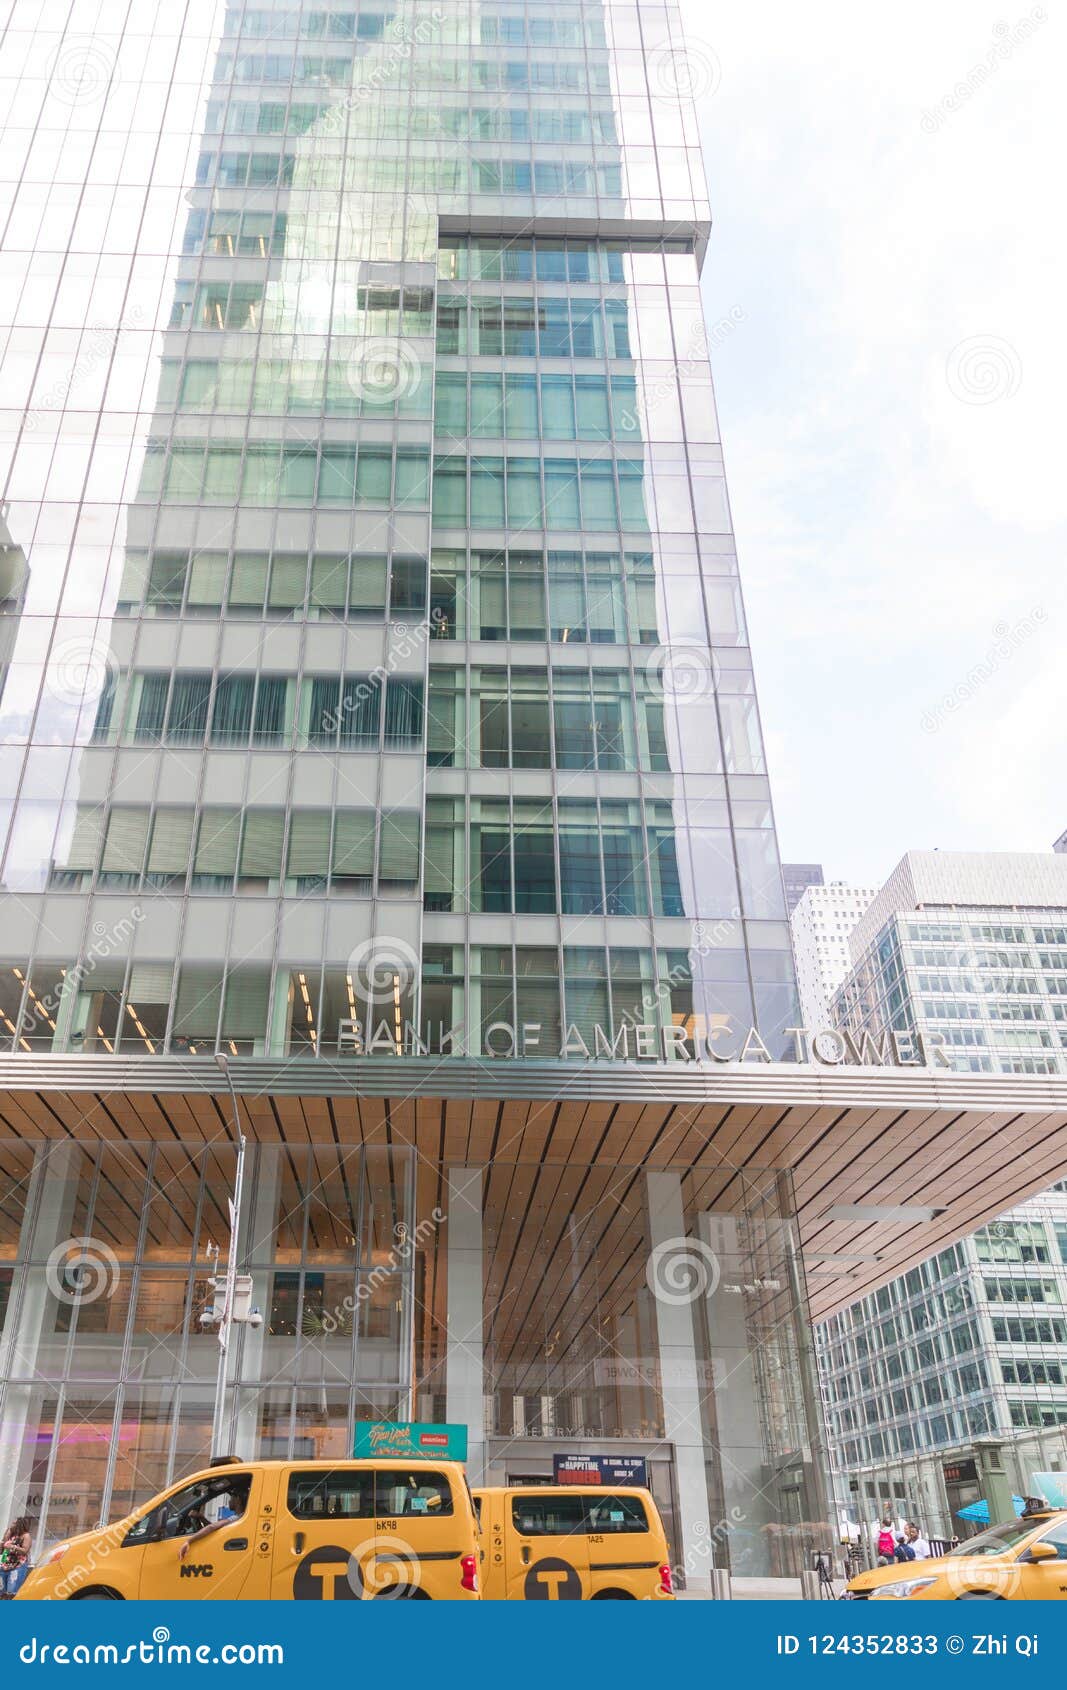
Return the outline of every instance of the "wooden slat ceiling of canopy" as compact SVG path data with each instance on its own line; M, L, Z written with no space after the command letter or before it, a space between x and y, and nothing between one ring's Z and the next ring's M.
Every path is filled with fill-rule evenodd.
M745 1184L768 1170L790 1171L816 1318L841 1307L1067 1173L1067 1077L958 1075L921 1070L820 1070L788 1065L712 1071L584 1065L378 1062L339 1070L324 1062L269 1063L248 1059L230 1063L244 1130L254 1143L284 1144L333 1166L339 1150L366 1144L418 1150L419 1215L444 1202L444 1168L474 1164L487 1167L488 1210L505 1218L492 1255L490 1295L507 1289L513 1308L494 1317L503 1337L585 1257L623 1284L639 1282L629 1246L640 1218L642 1169L672 1167L684 1175L687 1209L737 1213L746 1205ZM217 1157L219 1206L210 1223L221 1235L225 1190L232 1173L232 1109L225 1081L213 1063L98 1058L0 1059L0 1205L28 1174L33 1144L44 1139L106 1142L117 1152L98 1213L120 1238L129 1234L121 1161L127 1156L131 1184L144 1175L144 1146L153 1141L173 1171L168 1202L152 1206L145 1239L149 1253L164 1255L168 1231L194 1225L182 1211L181 1167L192 1151ZM339 1172L324 1208L323 1250L354 1200ZM939 1211L930 1217L871 1218L830 1212L855 1207L919 1207Z

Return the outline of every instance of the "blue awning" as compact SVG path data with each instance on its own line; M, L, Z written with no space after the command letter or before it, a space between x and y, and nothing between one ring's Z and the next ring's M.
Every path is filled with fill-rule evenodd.
M958 1518L977 1523L989 1524L990 1519L988 1503L983 1499L962 1508L957 1513ZM1016 1517L1021 1517L1024 1511L1025 1503L1023 1498L1013 1495L1012 1499L1015 1511Z

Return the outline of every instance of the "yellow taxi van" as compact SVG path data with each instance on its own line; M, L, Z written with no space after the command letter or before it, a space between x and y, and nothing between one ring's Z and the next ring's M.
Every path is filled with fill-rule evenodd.
M483 1600L671 1599L674 1594L665 1532L653 1498L647 1489L568 1485L560 1487L476 1487L473 1493L479 1519Z
M1022 1517L994 1526L941 1556L869 1570L849 1580L845 1594L851 1600L894 1599L957 1600L1067 1600L1067 1510L1053 1509L1039 1499L1028 1499Z
M479 1597L477 1522L463 1467L457 1462L404 1462L402 1457L390 1460L218 1462L163 1492L122 1521L53 1546L29 1575L15 1599L87 1600L256 1599L295 1600L407 1599L470 1600Z

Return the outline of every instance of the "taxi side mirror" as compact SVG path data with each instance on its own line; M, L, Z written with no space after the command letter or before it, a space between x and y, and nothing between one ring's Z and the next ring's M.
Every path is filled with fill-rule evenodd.
M1031 1562L1043 1562L1058 1559L1058 1551L1053 1544L1039 1541L1031 1546L1025 1558Z

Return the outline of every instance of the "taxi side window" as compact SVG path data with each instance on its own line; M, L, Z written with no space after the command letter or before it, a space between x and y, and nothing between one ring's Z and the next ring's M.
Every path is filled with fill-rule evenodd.
M519 1533L530 1536L552 1536L581 1535L587 1531L583 1498L576 1496L525 1496L512 1498L512 1523Z
M251 1475L235 1475L229 1473L212 1480L201 1480L178 1491L154 1508L131 1528L124 1541L124 1545L144 1544L191 1535L206 1525L226 1522L240 1517L245 1511L251 1486Z
M304 1520L374 1518L374 1471L339 1471L293 1473L290 1478L287 1495L287 1509L293 1517Z
M588 1513L588 1532L600 1534L648 1532L649 1528L643 1505L639 1499L630 1497L606 1496L585 1499Z
M453 1515L453 1504L450 1483L445 1475L417 1468L413 1469L379 1470L375 1476L376 1511L379 1516L440 1518Z
M453 1504L449 1480L442 1474L417 1468L413 1470L298 1472L290 1477L287 1495L287 1509L293 1517L306 1520L386 1517L439 1518L453 1515Z
M1058 1560L1067 1561L1067 1521L1060 1523L1044 1534L1040 1541L1051 1545L1056 1548Z

